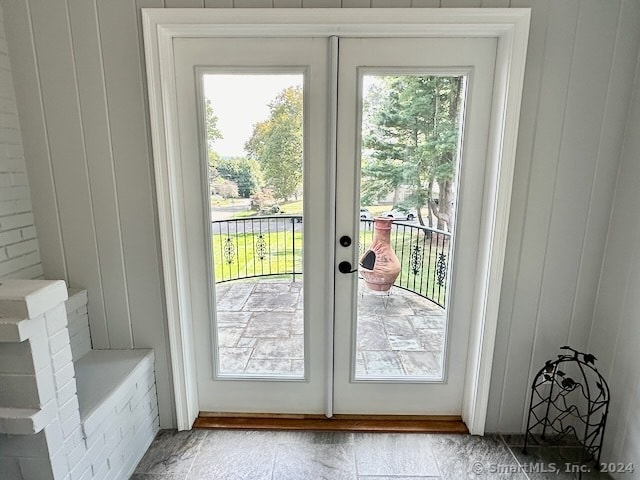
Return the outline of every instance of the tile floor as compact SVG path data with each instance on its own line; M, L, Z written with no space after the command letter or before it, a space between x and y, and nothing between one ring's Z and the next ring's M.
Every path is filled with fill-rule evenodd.
M218 315L218 332L220 373L228 375L277 375L302 377L304 373L303 352L303 302L302 281L258 280L225 282L216 285L216 303ZM356 373L357 378L384 377L441 376L445 333L445 310L432 302L412 292L393 287L388 295L375 294L361 285L358 306Z
M574 466L579 456L579 447L532 447L528 456L521 453L523 437L494 435L484 436L429 434L369 434L365 433L213 430L195 430L183 432L162 429L137 467L131 480L333 480L354 480L497 479L534 480L579 478L575 474L565 472L566 465ZM582 479L589 480L611 478L606 475L593 472L583 474Z

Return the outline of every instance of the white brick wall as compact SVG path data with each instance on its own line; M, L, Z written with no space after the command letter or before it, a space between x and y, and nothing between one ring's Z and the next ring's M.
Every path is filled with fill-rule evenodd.
M13 330L0 337L0 408L0 433L0 447L0 480L117 480L128 478L159 430L158 411L153 350L101 350L87 352L74 364L66 311L76 312L86 306L86 292L73 292L69 300L63 304L64 288L50 289L51 283L63 286L62 282L41 282L43 289L31 292L28 287L39 282L5 281L0 287L0 312L31 312L39 318L39 329L22 341ZM48 413L37 428L29 429L30 425L19 424L19 428L8 428L2 417L8 408L25 413L26 407ZM58 295L57 306L45 308L45 303L53 297ZM15 293L19 288L32 295L27 296Z
M0 406L13 410L15 418L20 419L43 412L47 413L40 422L16 421L12 427L2 429L6 433L0 434L0 478L8 480L23 479L46 480L67 480L69 469L64 444L64 426L61 422L76 417L76 424L80 422L77 398L74 394L68 405L61 409L59 394L61 381L73 382L75 394L75 383L69 338L60 332L67 332L66 311L64 307L66 292L63 282L37 282L5 281L0 287L0 310L6 314L32 313L37 316L39 329L32 331L30 336L22 341L16 341L9 336L0 338ZM17 320L30 321L21 316ZM72 374L69 379L69 366Z
M90 351L92 346L91 341L88 314L88 298L86 290L69 289L69 297L66 303L66 307L68 320L68 334L70 338L71 348L74 362Z
M71 472L71 479L77 478L110 479L128 478L155 436L159 428L157 397L155 383L153 352L149 350L105 350L93 351L77 363L78 387L81 400L82 429L85 435L86 453ZM100 384L90 381L95 378L95 371L100 371L103 379ZM109 388L87 401L89 394L96 394L95 389ZM86 388L90 390L85 398L83 393ZM126 362L126 368L122 368L122 361Z
M26 279L41 278L43 274L32 210L16 104L16 100L12 78L1 6L0 9L0 278L22 278Z

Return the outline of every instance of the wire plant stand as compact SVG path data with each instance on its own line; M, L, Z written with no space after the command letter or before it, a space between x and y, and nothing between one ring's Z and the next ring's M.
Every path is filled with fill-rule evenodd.
M536 375L531 388L530 405L527 426L524 442L523 453L527 455L527 447L533 442L536 446L541 444L537 437L538 434L545 445L559 445L566 440L575 440L582 446L581 463L595 462L595 469L599 468L605 428L609 410L610 396L609 386L595 366L596 357L591 354L580 352L568 346L562 346L563 353L554 360L548 360Z

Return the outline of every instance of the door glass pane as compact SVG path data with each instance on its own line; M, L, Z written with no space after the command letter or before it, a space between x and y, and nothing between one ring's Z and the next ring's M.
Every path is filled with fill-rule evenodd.
M447 311L456 205L465 85L465 76L364 74L362 78L360 221L359 247L360 256L354 373L356 380L387 379L391 380L436 381L443 379L447 331Z
M212 270L215 287L215 316L214 320L216 372L219 377L304 377L303 270L303 74L238 74L208 73L203 76L211 214Z

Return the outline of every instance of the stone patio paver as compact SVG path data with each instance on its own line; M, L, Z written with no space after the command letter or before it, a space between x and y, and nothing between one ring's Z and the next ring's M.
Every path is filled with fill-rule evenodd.
M403 352L396 352L404 368L405 372L409 375L423 375L427 372L433 372L436 376L441 370L441 352L409 351Z
M364 317L359 320L357 335L357 347L359 351L380 350L390 350L390 344L385 331L382 321L368 317Z
M391 347L391 350L398 351L419 351L423 350L422 343L419 338L414 335L393 335L389 334L388 337L389 343Z
M303 342L303 337L301 336L293 336L289 338L275 338L259 339L255 344L252 358L261 359L272 359L276 358L283 359L304 359Z
M271 292L262 293L254 292L249 297L245 304L244 309L248 311L259 312L268 312L272 311L279 312L296 312L298 301L298 292L277 293Z
M262 374L277 375L290 376L294 375L298 376L302 376L302 372L296 372L292 371L292 361L288 359L262 359L252 358L249 362L244 372L246 374Z
M304 376L303 303L302 281L290 282L284 280L260 279L221 283L216 285L220 373L228 375L276 375L300 377ZM435 376L441 375L445 336L445 309L414 293L393 287L389 295L380 295L370 291L361 285L358 300L358 313L356 365L356 378Z
M293 320L293 313L265 311L254 314L248 324L245 330L245 336L260 338L271 337L282 337L287 338L292 335Z
M399 358L394 352L386 350L380 350L378 351L372 350L363 351L365 367L367 375L396 376L401 376L404 372ZM355 375L358 376L358 371Z
M246 282L227 282L216 287L216 303L218 311L227 312L240 312L245 303L253 291L253 284Z

